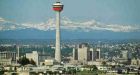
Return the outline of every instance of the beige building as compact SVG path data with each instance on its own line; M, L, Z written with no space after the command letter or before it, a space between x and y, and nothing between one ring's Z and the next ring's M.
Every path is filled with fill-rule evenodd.
M12 63L12 59L0 59L0 64L3 65L11 65Z
M51 66L56 64L58 62L53 59L46 59L44 62L40 62L40 65L44 65Z
M140 65L140 59L132 59L131 61L131 65Z
M6 51L2 52L0 52L0 59L13 59L11 60L16 61L16 52Z
M45 60L44 64L45 62L45 65L54 65L54 60L50 59L46 60Z
M5 65L10 65L16 62L16 52L4 51L5 52L0 52L0 64Z
M128 57L128 51L126 50L124 51L122 51L122 58L127 59Z
M89 49L88 44L84 43L82 45L81 43L78 47L78 61L82 62L86 61L84 62L88 61L89 51Z

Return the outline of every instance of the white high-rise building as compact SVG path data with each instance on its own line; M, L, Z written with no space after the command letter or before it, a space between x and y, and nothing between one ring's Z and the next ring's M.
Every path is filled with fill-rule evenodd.
M97 50L97 59L100 59L101 57L101 52L100 48L97 48L96 52Z
M37 66L39 63L39 55L37 51L32 51L32 53L26 53L26 58L30 59L31 61L31 59L35 61Z
M78 60L78 52L77 48L73 48L73 60Z
M100 54L101 56L100 48L98 48L95 50L92 49L94 48L90 48L89 59L91 61L96 61L96 59L100 59L101 58Z
M89 55L89 60L92 61L94 60L94 57L93 50L94 52L93 48L90 48Z
M19 46L17 44L16 48L17 52L16 53L16 60L20 59L19 58L19 53L20 55L19 50Z

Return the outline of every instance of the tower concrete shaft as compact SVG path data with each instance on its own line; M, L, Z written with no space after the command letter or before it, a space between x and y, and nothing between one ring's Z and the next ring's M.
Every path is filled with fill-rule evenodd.
M61 56L60 43L60 13L63 9L63 5L58 1L54 4L53 5L53 10L56 11L56 44L55 55L55 59L59 64L61 61Z
M55 55L55 59L57 62L61 62L61 56L60 43L60 12L56 12L56 46Z

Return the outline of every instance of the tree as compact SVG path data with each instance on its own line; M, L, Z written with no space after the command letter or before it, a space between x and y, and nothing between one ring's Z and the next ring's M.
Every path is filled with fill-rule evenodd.
M97 71L99 69L95 66L97 65L92 65L92 71Z
M129 66L127 69L127 74L129 74L130 70Z
M36 65L36 63L33 59L29 60L28 58L24 57L23 57L19 59L18 62L20 64L24 66L25 65L29 64Z
M35 65L36 65L36 63L32 58L30 61L30 64Z
M103 66L106 66L107 64L104 60L102 63Z
M42 63L42 66L46 65L44 64L46 63Z
M20 64L24 66L25 65L30 64L30 62L28 58L24 57L23 57L19 59L18 62Z
M102 63L103 67L106 67L107 65L106 61L103 61ZM105 69L104 72L105 73L106 73Z

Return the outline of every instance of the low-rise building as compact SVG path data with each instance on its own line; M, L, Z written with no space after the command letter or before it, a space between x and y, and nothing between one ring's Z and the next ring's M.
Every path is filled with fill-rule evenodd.
M6 51L2 51L4 52L0 52L0 64L3 65L11 65L11 64L16 62L16 52Z
M54 65L56 61L53 59L47 59L43 62L40 62L40 65L44 65L49 66Z
M0 59L0 65L11 65L12 63L12 59Z

